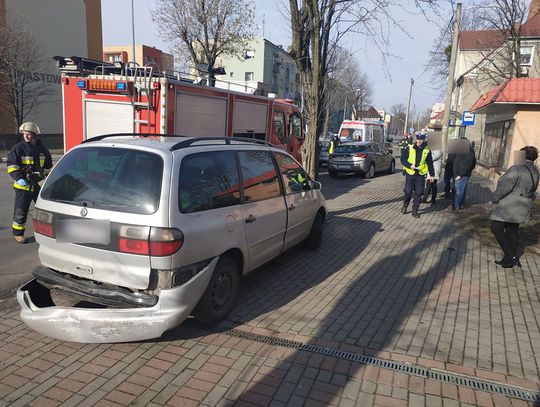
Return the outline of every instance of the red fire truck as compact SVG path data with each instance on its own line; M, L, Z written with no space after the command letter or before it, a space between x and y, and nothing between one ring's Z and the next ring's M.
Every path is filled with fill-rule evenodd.
M140 67L133 64L110 63L78 57L55 57L62 76L64 133L64 147L66 151L88 138L102 134L129 133L174 134L193 137L216 136L246 137L266 140L290 152L301 162L300 148L304 139L304 124L299 108L288 99L277 99L197 84L179 74L170 75L161 73L153 66Z

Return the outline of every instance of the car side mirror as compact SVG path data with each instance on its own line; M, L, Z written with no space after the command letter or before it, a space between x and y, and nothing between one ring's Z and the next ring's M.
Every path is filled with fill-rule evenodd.
M322 188L322 184L320 182L312 180L310 180L310 188L313 190L320 190Z

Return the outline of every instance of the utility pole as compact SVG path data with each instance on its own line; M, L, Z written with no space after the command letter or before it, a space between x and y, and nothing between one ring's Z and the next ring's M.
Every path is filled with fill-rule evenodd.
M131 0L131 4L132 20L132 60L133 62L136 60L135 53L135 25L134 8L134 4L133 0Z
M409 93L407 108L406 113L405 124L404 129L403 136L407 136L408 134L408 122L409 118L410 106L412 94L412 89L414 84L414 80L415 79L411 78Z
M462 3L457 3L456 9L456 13L454 17L454 21L452 37L452 46L448 72L448 79L446 92L445 107L442 126L442 147L443 157L446 157L447 153L447 148L449 128L449 122L454 84L455 66L456 65L458 41L460 25Z

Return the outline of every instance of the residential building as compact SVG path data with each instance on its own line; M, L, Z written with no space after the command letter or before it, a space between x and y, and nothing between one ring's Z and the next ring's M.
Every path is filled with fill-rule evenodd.
M500 30L477 30L473 31L460 31L455 74L454 78L455 84L450 112L450 137L457 136L456 130L460 129L461 121L464 112L469 110L481 96L510 77L515 76L511 71L511 40L503 35ZM526 22L521 26L520 51L520 76L534 78L540 77L540 16L538 12L540 0L532 0ZM467 127L464 134L469 140L474 141L477 147L477 153L481 158L482 140L486 123L486 115L480 111L476 113L475 124ZM479 165L483 164L479 158Z
M108 62L120 62L125 63L135 61L139 66L154 65L160 72L167 71L171 72L174 71L174 59L173 55L164 52L157 48L141 44L135 45L135 57L133 57L133 45L111 46L104 46L102 60Z
M512 78L491 89L479 98L471 108L472 111L485 116L485 126L482 141L482 146L478 158L482 165L477 169L482 175L492 178L496 178L515 162L515 153L523 147L529 145L540 146L540 134L537 129L540 122L540 78Z
M241 57L226 55L222 55L217 65L225 69L226 75L220 76L216 86L245 91L252 93L257 89L262 93L271 93L280 98L285 98L294 100L296 104L300 104L301 94L300 76L293 59L281 46L274 44L263 38L253 38L249 43Z
M31 75L37 81L46 82L50 89L51 94L44 100L36 105L26 119L37 122L43 133L63 133L62 110L62 99L60 79L53 56L59 55L64 56L76 55L100 60L102 52L101 0L56 0L46 1L24 0L0 0L0 24L16 21L18 24L22 24L34 34L34 39L41 47L45 56L45 62L38 72L24 72L25 75ZM0 133L12 133L16 131L12 115L6 113L0 108L0 126Z

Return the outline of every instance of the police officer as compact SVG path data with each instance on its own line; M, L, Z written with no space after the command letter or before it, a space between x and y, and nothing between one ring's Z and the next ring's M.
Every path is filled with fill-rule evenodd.
M402 150L401 159L401 163L406 174L406 178L403 201L402 214L406 213L411 197L413 197L413 201L412 216L416 218L420 216L418 212L425 185L425 178L428 173L430 182L434 181L434 171L432 155L425 142L427 135L423 132L416 133L416 143Z
M49 150L40 142L39 137L40 131L38 125L32 122L25 122L20 126L19 131L23 136L23 141L19 142L10 150L7 160L7 171L14 181L13 186L15 190L15 201L12 228L14 239L19 243L26 243L24 236L26 222L29 208L32 201L36 201L40 188L38 182L45 178L45 170L52 168L52 160Z

